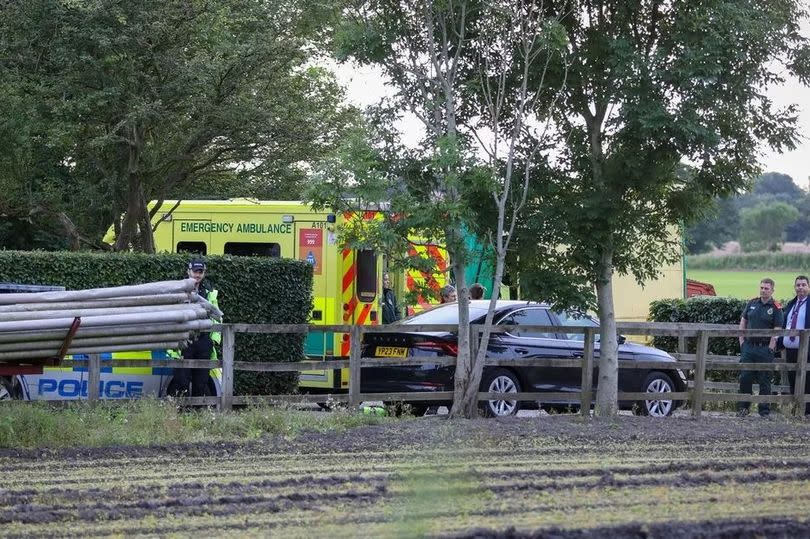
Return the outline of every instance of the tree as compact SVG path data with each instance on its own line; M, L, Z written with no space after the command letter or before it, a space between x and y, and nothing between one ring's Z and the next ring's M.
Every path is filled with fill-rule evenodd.
M708 208L704 217L687 228L685 236L686 249L689 254L699 254L710 250L712 246L720 247L726 242L739 238L740 224L739 211L736 205L736 200L729 197L722 198L715 198L713 207Z
M595 409L599 415L614 415L617 409L618 347L612 291L613 273L631 273L641 280L655 275L662 262L678 256L679 242L671 234L672 227L695 218L709 200L736 192L759 171L754 157L762 143L778 149L795 147L795 105L778 111L765 95L764 88L791 72L808 82L808 53L805 40L799 35L799 23L807 16L802 3L792 0L758 1L699 0L619 2L554 0L542 3L547 14L566 13L561 20L568 32L566 101L557 111L559 154L552 170L543 172L543 181L534 182L535 197L544 199L545 212L537 216L538 235L551 226L561 230L568 255L596 286L601 332L598 390ZM682 160L691 163L694 174L679 174Z
M795 200L801 198L806 194L794 181L789 175L773 172L769 172L759 176L754 183L752 194L769 195L785 195L790 200Z
M484 332L477 357L470 354L469 301L465 270L470 257L464 240L481 217L472 208L482 204L494 217L487 231L496 255L494 292L499 289L509 242L527 193L529 168L545 140L543 129L559 92L540 83L529 88L530 73L541 73L564 44L564 34L555 18L544 16L533 2L458 0L378 0L355 4L338 35L338 51L360 62L377 65L389 77L396 92L394 103L418 116L426 130L426 138L418 150L406 150L383 133L371 147L361 142L347 147L347 151L324 175L328 195L316 194L316 204L344 205L349 192L354 200L369 203L390 202L390 213L377 232L362 231L387 246L388 253L406 252L405 244L414 231L424 239L446 245L459 294L459 335L452 416L474 417L477 413L477 398L488 337ZM491 323L496 292L486 321ZM380 115L390 122L391 108Z
M747 208L741 211L741 231L740 240L742 250L748 252L762 250L777 250L784 239L786 226L796 221L799 217L799 211L793 206L780 202L768 204L761 204L752 208Z
M342 106L342 92L329 73L309 64L317 39L334 12L330 3L235 0L170 0L74 2L65 0L2 3L0 22L0 76L11 99L3 107L5 121L0 128L0 140L11 140L10 166L0 176L15 192L13 212L23 216L39 209L78 222L73 233L89 243L114 221L118 233L115 247L154 250L147 200L186 196L195 184L208 183L210 196L222 195L217 184L236 176L246 185L244 194L270 193L302 184L309 165L333 145L342 127L352 121L352 111Z

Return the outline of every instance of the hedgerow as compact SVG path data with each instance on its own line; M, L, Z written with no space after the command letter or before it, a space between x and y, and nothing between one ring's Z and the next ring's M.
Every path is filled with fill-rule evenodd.
M784 253L762 252L758 253L732 254L723 256L701 255L689 256L687 262L688 268L698 270L739 270L806 271L810 266L810 253Z
M234 323L297 324L308 322L312 304L312 266L302 261L261 257L212 256L206 256L208 268L206 276L211 285L219 290L219 306L225 314L225 321ZM186 278L187 254L168 254L0 251L0 282L64 286L68 290L127 285ZM272 361L297 361L303 358L304 334L286 335L236 334L236 361L265 361L272 357ZM254 373L237 371L235 375L235 391L239 394L280 394L295 392L298 376L294 373Z

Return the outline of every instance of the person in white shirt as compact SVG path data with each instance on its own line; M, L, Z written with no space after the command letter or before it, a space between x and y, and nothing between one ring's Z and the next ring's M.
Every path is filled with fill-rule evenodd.
M798 275L794 282L795 297L787 303L784 309L785 315L785 329L805 329L809 327L810 317L808 313L808 296L810 292L810 281L806 275ZM786 350L786 359L788 363L797 363L799 343L799 337L784 337L779 339ZM794 394L796 373L792 370L788 372L791 394ZM810 375L805 380L805 394L810 393ZM810 415L810 400L805 404L805 415Z

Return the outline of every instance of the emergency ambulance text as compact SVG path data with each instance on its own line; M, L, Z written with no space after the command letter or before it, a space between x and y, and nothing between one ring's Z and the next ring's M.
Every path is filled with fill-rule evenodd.
M268 234L272 233L281 234L292 234L292 224L288 223L240 223L236 225L236 233L261 234ZM204 222L180 222L180 232L228 233L234 232L234 223L216 223L202 221Z

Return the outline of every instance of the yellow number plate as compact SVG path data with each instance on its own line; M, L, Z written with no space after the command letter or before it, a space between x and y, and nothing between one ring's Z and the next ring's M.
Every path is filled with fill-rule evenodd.
M408 348L404 347L394 347L378 346L376 349L376 355L379 357L407 357Z

